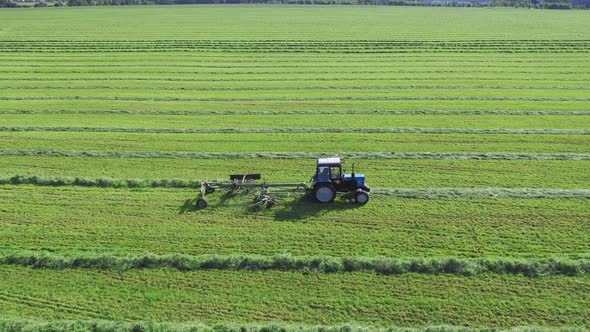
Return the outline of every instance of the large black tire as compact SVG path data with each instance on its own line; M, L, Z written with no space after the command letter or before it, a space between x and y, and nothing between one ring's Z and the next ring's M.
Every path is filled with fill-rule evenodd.
M361 190L357 190L354 195L355 203L362 205L366 204L369 200L369 194L366 192Z
M203 198L199 198L198 200L197 198L196 205L197 209L205 209L208 205L208 204L207 200Z
M317 202L322 203L329 203L333 202L336 196L336 190L334 186L332 184L328 183L319 183L314 186L313 195L314 198Z

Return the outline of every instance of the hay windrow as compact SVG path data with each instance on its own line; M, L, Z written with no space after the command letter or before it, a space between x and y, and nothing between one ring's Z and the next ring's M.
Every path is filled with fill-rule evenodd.
M188 152L166 151L91 151L69 150L33 149L0 149L0 156L29 156L62 157L137 158L175 158L198 159L312 159L323 157L328 157L336 155L342 158L351 159L368 159L429 160L581 160L590 160L590 153L484 153L466 152L462 153L450 152L362 152L328 153L286 152L246 152L242 153L236 152Z
M214 270L245 270L249 271L266 270L293 271L323 273L372 272L384 275L398 275L408 273L433 274L452 274L470 276L487 273L521 275L529 277L539 277L556 275L571 276L590 274L590 260L558 258L535 259L495 258L465 259L453 257L419 258L369 257L296 256L286 255L265 256L249 255L209 255L195 256L180 254L162 255L148 254L132 256L116 256L104 254L92 254L72 256L65 256L49 253L27 252L23 251L0 255L0 264L46 269L97 269L122 271L136 269L152 269L169 268L183 271Z
M352 324L330 325L313 325L281 323L234 323L226 322L209 325L199 322L172 322L138 321L83 320L64 320L42 321L18 319L0 319L0 332L45 332L49 331L58 332L74 331L87 332L492 332L587 332L587 328L579 327L563 327L559 328L531 326L524 326L505 329L481 327L480 328L444 325L438 325L419 327L400 327L396 326L384 327L378 327L367 325Z
M257 133L402 133L425 134L529 134L586 135L590 134L590 130L578 129L480 129L458 128L135 128L113 127L0 127L0 132L97 132L120 133L145 133L156 134L160 133L173 134L193 134L215 133L234 134Z

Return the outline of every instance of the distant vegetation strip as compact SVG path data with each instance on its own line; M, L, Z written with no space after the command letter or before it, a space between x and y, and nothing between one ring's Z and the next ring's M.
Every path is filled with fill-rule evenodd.
M590 189L531 188L374 188L372 193L379 196L406 198L426 199L449 198L590 198ZM200 188L201 180L175 178L169 179L116 179L104 177L100 178L80 177L52 177L31 175L0 176L0 185L8 184L15 185L62 186L79 186L86 187L119 188Z
M289 97L235 98L174 98L152 97L126 97L104 96L100 97L80 96L57 96L35 97L16 96L12 97L2 96L0 100L25 100L38 101L61 100L102 101L126 101L177 102L238 102L293 101L393 101L590 101L590 97L507 97L462 96L383 96L361 97L341 96L343 97Z
M353 159L411 159L448 160L590 160L590 153L496 153L460 152L363 152L329 153L289 152L211 152L152 151L91 151L69 150L31 149L0 149L0 156L42 156L65 157L89 157L112 158L176 158L199 159L233 159L237 158L244 159L311 159L336 155L342 158Z
M421 327L378 327L353 324L329 325L312 325L281 323L218 323L210 325L198 322L170 322L140 321L130 322L102 320L65 320L41 321L14 319L0 319L0 332L67 332L71 331L86 332L493 332L589 332L585 327L562 327L558 328L552 327L525 326L506 329L479 327L481 328L457 326L437 325Z
M590 111L580 111L572 110L568 111L550 110L284 110L270 111L258 110L249 111L233 110L229 110L177 111L138 110L0 110L0 114L119 114L142 115L279 115L334 114L364 114L371 115L375 114L390 115L412 115L416 114L435 115L590 115Z
M170 268L185 271L191 271L212 269L225 270L277 270L327 273L350 272L373 272L385 275L398 275L408 273L435 274L453 274L469 276L487 273L523 275L530 277L538 277L554 275L576 276L590 273L590 260L558 258L538 259L492 258L466 259L450 257L437 258L412 258L402 259L387 257L364 257L300 256L282 255L268 256L246 255L213 255L193 256L181 254L160 255L146 254L135 256L91 255L65 256L50 253L14 252L0 255L0 265L14 265L26 267L55 269L80 268L118 270Z
M578 129L481 129L459 128L177 128L134 128L112 127L0 127L0 132L98 132L121 133L144 133L189 134L193 133L197 134L216 133L234 134L257 133L404 133L427 134L555 134L586 135L590 134L590 130Z

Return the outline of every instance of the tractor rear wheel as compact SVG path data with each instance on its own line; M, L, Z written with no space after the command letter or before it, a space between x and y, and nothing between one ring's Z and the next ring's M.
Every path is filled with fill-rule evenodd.
M359 191L356 191L354 196L355 202L356 203L362 205L366 204L369 200L369 194L366 192L361 190L357 190Z
M328 203L333 202L336 196L336 190L334 186L332 184L328 183L319 183L321 184L317 184L314 188L314 192L313 192L315 200L319 202L320 203Z
M207 200L203 198L198 198L196 202L196 207L199 209L205 209L208 205L208 204Z

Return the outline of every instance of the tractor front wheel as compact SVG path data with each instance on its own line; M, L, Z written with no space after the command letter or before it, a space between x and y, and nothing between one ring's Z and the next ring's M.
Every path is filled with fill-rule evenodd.
M334 186L332 184L328 183L319 183L321 184L317 184L314 188L314 197L318 203L328 203L333 202L336 196L336 190Z
M369 194L366 192L361 190L357 190L359 191L356 191L354 196L355 202L356 203L362 205L366 204L369 200Z

